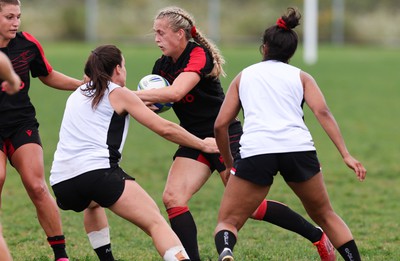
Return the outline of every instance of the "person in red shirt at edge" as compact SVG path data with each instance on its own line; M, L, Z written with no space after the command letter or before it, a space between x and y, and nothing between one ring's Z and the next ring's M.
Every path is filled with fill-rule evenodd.
M56 261L67 261L68 257L65 248L65 238L63 234L60 214L55 201L50 193L45 179L44 168L43 151L38 129L39 125L35 115L35 109L30 100L28 93L30 86L30 72L33 77L38 77L45 85L62 90L75 90L82 82L54 70L46 59L41 45L33 36L25 32L18 32L21 21L21 4L19 0L0 0L0 49L10 60L15 71L21 79L20 91L14 95L7 95L4 91L0 91L0 195L5 181L6 173L7 158L20 175L23 184L36 209L38 220L46 235L49 243L53 250Z

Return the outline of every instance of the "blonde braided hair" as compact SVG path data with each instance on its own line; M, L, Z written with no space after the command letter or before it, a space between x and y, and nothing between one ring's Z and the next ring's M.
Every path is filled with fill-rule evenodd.
M181 29L184 29L186 39L191 39L209 51L213 58L214 64L213 70L206 76L218 78L217 77L226 75L222 67L225 61L219 50L216 45L206 38L195 26L195 21L193 17L187 12L181 8L173 6L172 7L168 7L161 10L159 12L155 18L155 20L165 18L167 18L170 24L170 28L175 32Z

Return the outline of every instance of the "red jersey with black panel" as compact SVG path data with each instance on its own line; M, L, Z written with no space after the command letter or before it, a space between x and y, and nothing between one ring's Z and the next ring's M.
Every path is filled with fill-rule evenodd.
M32 77L47 76L52 70L52 68L45 57L43 49L38 40L28 33L24 32L18 32L15 38L10 41L7 47L0 48L0 50L8 56L12 64L15 71L21 79L21 89L16 95L7 95L4 91L0 90L0 129L6 129L13 128L17 125L22 123L37 122L35 109L30 100L28 93L30 86L30 72Z
M195 72L200 75L201 79L198 83L183 99L178 102L174 103L173 108L179 120L181 126L191 133L200 138L210 137L214 136L213 130L215 121L225 96L219 79L205 76L213 70L213 59L210 53L198 44L193 42L189 42L184 51L174 64L171 57L163 56L156 61L152 73L161 75L165 78L172 84L174 80L178 77L181 72Z

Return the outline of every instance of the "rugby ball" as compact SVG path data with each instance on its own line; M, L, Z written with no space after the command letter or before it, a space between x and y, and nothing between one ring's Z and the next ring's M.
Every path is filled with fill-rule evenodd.
M137 91L143 90L147 90L156 88L156 89L165 87L170 86L169 82L163 77L159 75L154 74L150 74L145 76L139 81ZM154 105L159 109L154 112L159 113L164 112L168 110L173 106L173 102L168 102L166 103L154 103Z

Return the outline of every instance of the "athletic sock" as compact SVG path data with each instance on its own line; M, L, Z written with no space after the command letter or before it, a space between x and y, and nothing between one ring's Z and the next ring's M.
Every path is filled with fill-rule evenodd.
M259 220L263 220L270 223L291 231L296 233L311 241L312 243L316 242L320 240L322 235L322 231L309 222L304 218L300 215L292 210L287 206L282 203L276 201L264 200L255 213L256 213L253 218Z
M93 231L88 233L87 235L89 240L92 247L96 253L100 261L114 261L114 257L113 257L110 239L110 232L109 227L106 227L98 231Z
M232 252L236 243L236 237L231 231L227 230L222 230L218 232L217 232L214 238L215 244L218 254L222 254L221 253L225 248L229 248Z
M57 235L59 236L47 237L47 240L51 247L54 253L55 259L56 260L60 259L61 258L68 258L66 251L65 240L65 239L64 235Z
M111 244L107 244L105 245L95 249L94 250L96 253L100 261L113 261L115 260L112 253L111 248Z
M174 207L167 210L168 216L171 226L173 230L177 235L182 243L191 260L194 261L200 260L197 238L197 227L188 207L184 206L182 207Z
M337 248L337 249L341 256L347 261L359 261L361 260L359 252L356 244L354 240L352 240Z

